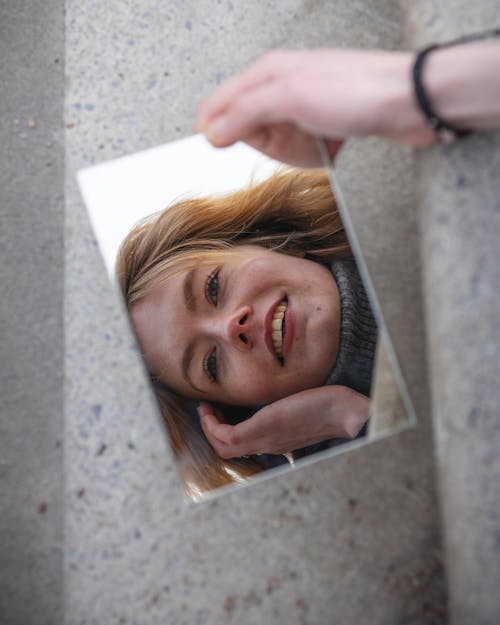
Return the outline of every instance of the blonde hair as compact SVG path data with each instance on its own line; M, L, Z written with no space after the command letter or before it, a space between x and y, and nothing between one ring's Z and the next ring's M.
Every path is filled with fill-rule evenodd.
M351 252L325 170L285 170L277 173L265 181L226 195L183 200L148 218L134 228L123 242L119 252L116 269L118 281L128 308L143 298L157 285L187 266L208 262L227 254L238 244L252 244L291 255L305 255L320 262L351 256ZM154 386L175 454L180 464L181 476L188 492L193 495L246 478L262 469L257 458L224 460L217 456L204 436L197 420L190 413L189 401L172 392L161 380L153 377Z

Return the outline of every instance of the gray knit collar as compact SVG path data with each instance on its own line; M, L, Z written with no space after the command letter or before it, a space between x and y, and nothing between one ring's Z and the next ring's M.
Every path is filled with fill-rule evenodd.
M348 386L369 397L378 330L377 325L365 290L354 260L349 259L331 262L330 268L339 290L341 309L341 320L339 348L336 362L325 383L331 385L335 384Z

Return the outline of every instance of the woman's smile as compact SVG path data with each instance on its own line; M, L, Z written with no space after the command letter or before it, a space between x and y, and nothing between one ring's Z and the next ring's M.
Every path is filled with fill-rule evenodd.
M225 258L222 252L217 264L203 264L185 269L168 278L132 306L131 318L141 350L153 374L158 376L173 390L185 396L234 405L251 405L268 403L302 390L322 385L335 361L338 349L340 321L340 306L337 286L329 270L316 262L248 245L237 246Z
M265 335L264 339L270 353L283 365L283 351L284 317L287 304L287 300L286 297L271 306L265 317Z

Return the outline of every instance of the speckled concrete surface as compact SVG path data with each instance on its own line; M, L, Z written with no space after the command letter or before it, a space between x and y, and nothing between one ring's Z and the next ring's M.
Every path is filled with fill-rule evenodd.
M400 623L442 623L442 580L422 348L406 362L423 389L418 398L419 428L227 494L211 502L187 507L182 497L171 458L124 319L107 282L74 182L74 172L80 167L189 134L197 101L220 81L269 47L334 45L397 46L400 40L400 16L397 2L282 2L278 4L240 2L184 3L67 1L67 82L66 111L67 179L66 258L67 374L66 397L67 436L66 459L66 611L68 623L212 624L236 622L247 624ZM378 178L368 175L367 184L378 190L380 207L388 206L397 189L385 197ZM397 229L385 228L387 249L393 251ZM408 282L403 265L393 291Z
M7 625L57 625L62 622L63 474L63 267L64 161L62 124L64 87L64 7L62 2L34 3L22 0L14 3L0 3L0 281L2 293L0 300L0 442L0 623Z
M454 625L497 625L500 618L500 431L499 423L500 335L500 179L500 136L498 132L479 134L452 146L434 148L418 156L418 189L421 207L422 253L425 279L434 420L438 455L438 470L445 529L446 558L449 579L450 619ZM500 2L489 0L476 5L460 1L433 2L421 1L413 4L408 14L407 29L415 45L452 38L468 32L479 32L500 25Z
M500 461L499 391L500 361L500 183L497 175L500 170L500 133L473 137L452 149L436 149L419 163L422 216L426 236L423 241L427 281L427 308L433 389L433 412L435 420L442 502L446 531L447 556L453 623L497 624L500 616Z
M363 248L420 419L417 428L194 507L185 504L124 319L108 285L73 181L76 168L172 139L189 131L196 101L217 83L266 48L291 45L399 45L399 14L396 2L281 3L279 7L235 3L66 2L67 48L66 145L67 169L66 254L66 435L62 441L62 189L61 109L63 81L63 5L18 2L0 8L1 141L2 281L2 402L0 622L54 624L62 622L65 592L65 623L439 623L443 621L442 581L418 283L420 274L411 153L380 142L350 145L339 165L339 177L346 185L353 214L377 216L390 225ZM421 155L417 164L424 274L427 292L428 339L453 624L498 622L499 557L498 364L498 172L499 136L491 133ZM415 45L498 24L499 2L421 1L404 4L408 42ZM366 221L357 219L360 238L371 234ZM65 506L62 497L62 450L65 446Z

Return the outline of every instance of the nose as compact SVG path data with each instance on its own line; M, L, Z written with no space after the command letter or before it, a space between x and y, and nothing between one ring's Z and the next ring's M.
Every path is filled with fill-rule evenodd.
M242 350L250 350L254 343L252 335L252 308L247 305L239 307L235 310L229 312L225 311L221 311L220 317L214 323L213 329L219 339L226 341L233 346Z

